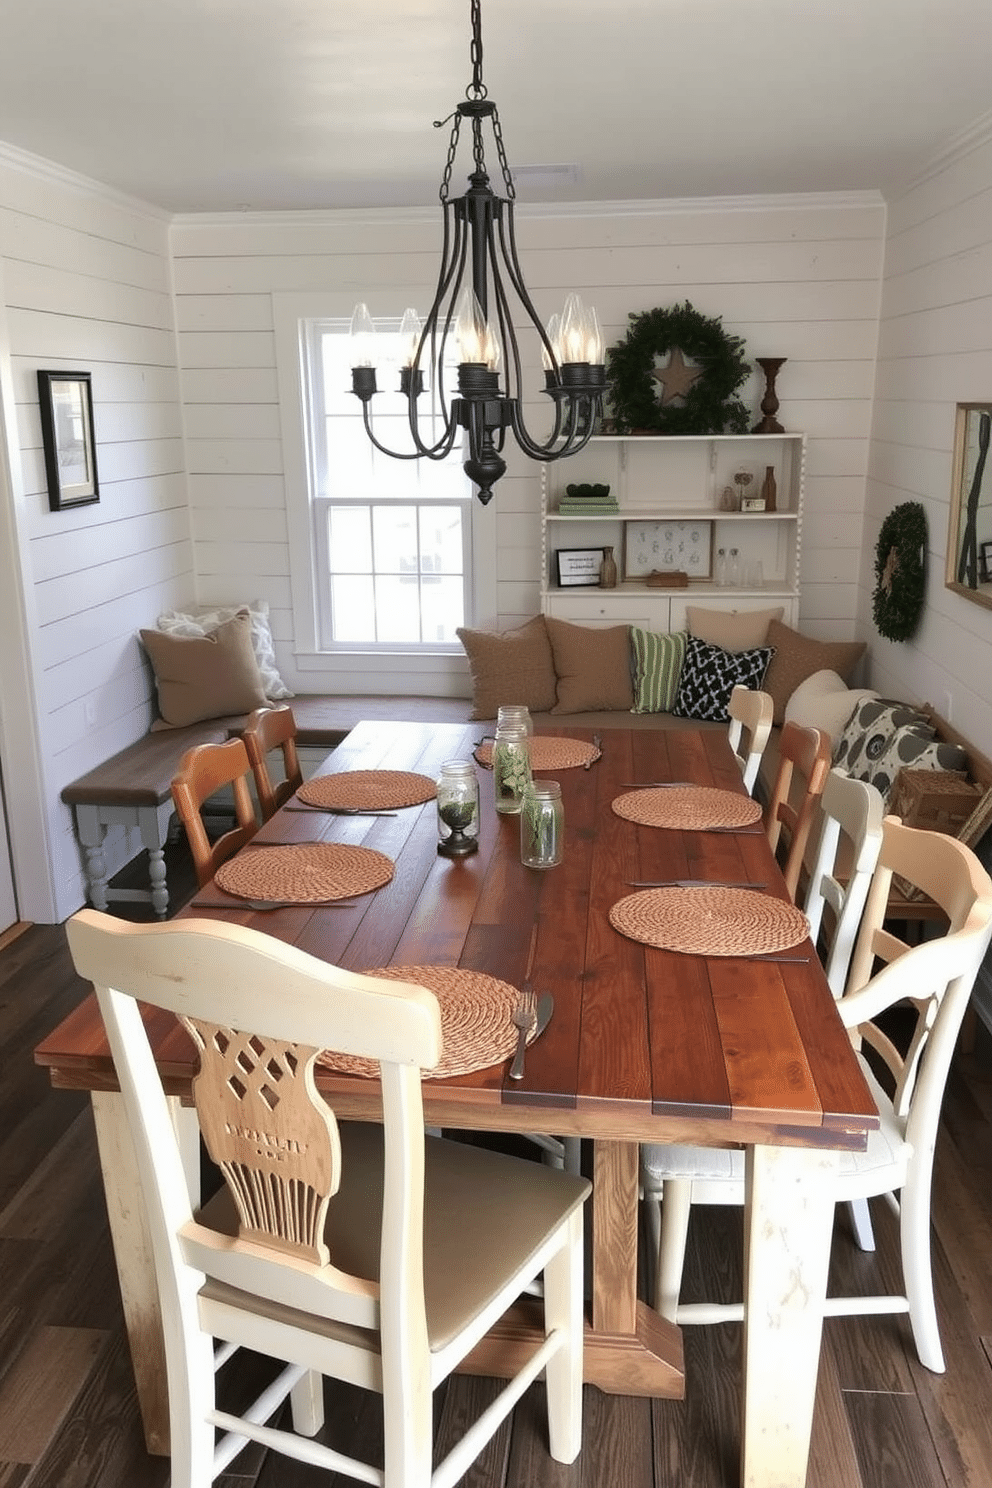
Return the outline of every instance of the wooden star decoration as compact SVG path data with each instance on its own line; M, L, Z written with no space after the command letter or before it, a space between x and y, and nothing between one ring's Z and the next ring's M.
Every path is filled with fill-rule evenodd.
M702 368L687 366L681 348L673 347L670 352L668 364L662 368L656 365L651 375L659 385L661 406L671 404L676 398L684 398L693 385L702 374Z
M899 561L896 549L892 547L888 553L880 581L882 588L886 594L891 595L893 580L899 566Z

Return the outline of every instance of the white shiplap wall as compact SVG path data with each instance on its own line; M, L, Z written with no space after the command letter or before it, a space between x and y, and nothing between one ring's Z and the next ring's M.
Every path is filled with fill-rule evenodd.
M885 216L880 197L865 193L851 196L573 207L563 210L519 207L518 232L525 275L540 313L547 317L573 288L597 306L608 343L624 335L628 313L688 299L703 314L721 316L727 331L744 336L749 357L781 354L789 359L779 378L780 420L810 434L803 568L802 624L809 633L830 639L854 634ZM361 298L378 314L399 314L410 300L426 305L437 261L438 214L368 212L176 219L171 232L197 581L201 600L269 599L281 671L298 691L355 690L331 665L299 664L295 656L286 513L288 460L282 446L273 297L305 295L345 316ZM497 615L483 620L508 626L538 611L539 468L517 456L496 492ZM430 690L432 682L403 662L379 680L378 691ZM467 692L463 662L434 689ZM742 394L757 416L762 384L754 377Z
M986 130L949 151L944 160L890 206L881 316L879 358L861 580L861 611L870 648L872 684L888 695L929 701L984 753L992 754L992 612L944 588L956 402L992 401L992 138ZM881 522L894 506L910 499L924 503L929 531L927 602L918 632L910 642L898 644L879 638L870 620L875 546ZM992 974L986 966L981 973L974 997L984 1019L992 1028Z
M0 663L0 695L3 699L5 778L15 840L22 918L62 919L84 901L83 876L69 810L58 800L62 786L144 733L152 718L150 678L135 633L162 609L189 600L194 588L166 217L5 148L0 153L0 265L4 350L3 400L14 508L11 527L23 592L21 625L31 684L22 686L16 665ZM92 372L100 493L100 504L57 513L49 512L35 374L41 368ZM31 709L38 769L36 781L18 767L12 718L24 716ZM108 844L112 868L138 850L120 834ZM39 866L39 831L48 863Z

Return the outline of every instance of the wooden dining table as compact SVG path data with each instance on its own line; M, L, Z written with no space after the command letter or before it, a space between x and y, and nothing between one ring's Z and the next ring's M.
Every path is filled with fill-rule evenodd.
M388 884L339 905L260 910L197 907L197 899L219 898L214 887L197 894L181 915L206 914L254 926L327 961L356 970L393 966L452 965L553 994L556 1009L546 1030L527 1050L524 1078L508 1079L509 1059L471 1073L423 1082L425 1121L442 1128L577 1136L591 1140L591 1280L584 1353L585 1380L613 1393L680 1398L685 1390L681 1332L637 1297L638 1151L644 1140L746 1148L745 1295L740 1481L745 1488L802 1488L806 1478L833 1213L832 1177L843 1151L862 1150L878 1116L809 940L770 960L750 953L701 955L650 947L613 929L609 910L642 880L758 884L783 901L788 896L761 825L718 831L640 826L614 813L612 802L636 783L671 780L744 793L724 730L608 730L595 763L552 771L561 784L565 816L564 861L543 872L520 864L518 818L495 813L491 775L481 767L482 805L478 852L457 859L439 855L434 801L385 816L347 816L282 808L243 852L265 844L331 841L374 847L396 864ZM158 1304L126 1121L95 999L91 995L35 1051L56 1086L90 1091L147 1443L151 1451L168 1451L168 1414ZM446 759L472 759L479 725L361 722L328 758L322 771L403 770L435 776ZM190 1040L174 1021L156 1013L148 1023L156 1059L171 1094L191 1173L199 1161L196 1127L188 1102L196 1061ZM511 1312L468 1361L475 1372L498 1375L510 1370L541 1315L526 1302ZM377 1081L323 1069L317 1082L339 1116L374 1120L380 1113ZM564 717L551 734L590 740Z

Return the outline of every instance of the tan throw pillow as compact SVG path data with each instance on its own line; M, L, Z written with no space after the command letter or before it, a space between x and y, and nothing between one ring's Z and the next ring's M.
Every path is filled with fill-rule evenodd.
M557 701L551 711L557 715L602 710L633 710L633 694L629 626L599 628L574 624L550 618L546 621L557 677Z
M847 682L866 648L864 642L822 642L805 636L773 619L768 626L767 644L776 649L762 688L772 696L774 705L774 722L779 725L784 721L786 706L798 686L817 671L830 669Z
M551 647L542 614L517 629L501 633L477 631L461 627L456 631L468 658L473 685L472 720L495 718L501 705L520 704L535 712L545 712L552 708L556 699L556 679Z
M161 718L170 726L181 727L204 719L248 713L267 703L263 680L252 648L250 615L245 609L204 637L177 637L158 630L142 630L139 635L154 669Z
M690 634L710 644L731 652L749 650L772 643L768 634L770 622L781 620L784 610L783 606L757 611L740 610L724 611L692 606L686 606L686 624Z

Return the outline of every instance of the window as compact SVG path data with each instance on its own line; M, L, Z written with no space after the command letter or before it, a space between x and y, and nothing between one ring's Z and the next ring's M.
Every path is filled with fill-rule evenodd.
M472 488L462 468L460 444L445 461L398 460L377 451L364 430L361 405L351 392L349 321L335 319L304 322L305 383L318 647L323 650L461 652L455 629L472 618ZM372 406L374 432L386 447L404 451L412 448L405 401L398 394L399 321L377 322L376 357L379 392ZM420 399L424 438L430 435L430 392Z

